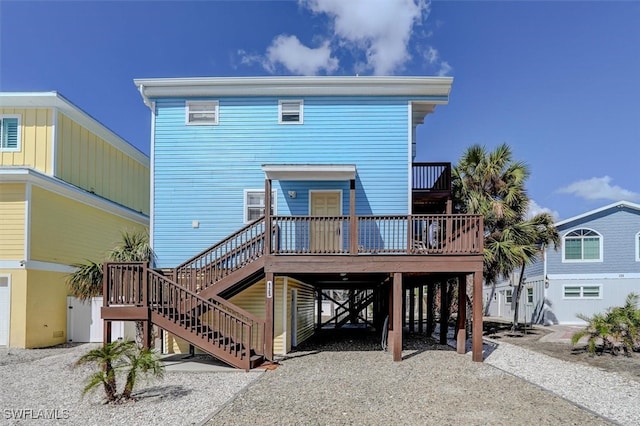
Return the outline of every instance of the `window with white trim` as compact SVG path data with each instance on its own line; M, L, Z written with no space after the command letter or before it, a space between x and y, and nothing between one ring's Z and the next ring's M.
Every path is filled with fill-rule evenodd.
M218 101L186 101L186 116L185 120L187 125L218 125L218 115L219 105Z
M505 291L505 303L507 304L511 304L512 302L513 291L510 289L509 289Z
M563 288L563 297L566 299L601 299L601 285L564 285Z
M577 229L566 234L563 238L563 262L595 262L602 261L602 239L601 235L594 231L589 229Z
M21 117L20 115L0 115L0 151L20 151L21 137L20 131L21 127L20 123Z
M526 303L529 304L533 304L534 302L534 298L533 287L527 287L526 290Z
M303 124L303 100L287 100L285 101L281 100L278 105L279 115L279 124Z
M637 233L635 239L636 253L636 261L640 261L640 232Z
M264 190L245 190L244 195L244 222L248 223L252 222L265 215L265 194ZM277 197L277 192L272 190L271 205L271 215L276 215Z

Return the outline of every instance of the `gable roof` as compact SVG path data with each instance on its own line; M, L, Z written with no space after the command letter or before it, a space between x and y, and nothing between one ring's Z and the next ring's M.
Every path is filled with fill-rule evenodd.
M48 92L0 92L0 108L56 108L65 115L84 127L117 149L140 163L146 167L149 167L149 157L77 106L72 103L59 93L55 91Z
M584 213L561 221L555 223L555 227L570 223L577 220L582 219L613 208L622 208L624 207L635 210L640 211L640 204L638 204L622 200Z

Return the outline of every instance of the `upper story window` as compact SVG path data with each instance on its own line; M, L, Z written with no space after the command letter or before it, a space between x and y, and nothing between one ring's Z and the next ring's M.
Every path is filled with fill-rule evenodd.
M303 124L303 100L288 100L286 101L279 101L279 124Z
M265 194L264 190L245 190L244 197L244 222L248 223L256 220L265 215ZM270 211L272 215L276 215L276 206L277 192L272 190L271 205L271 209Z
M20 132L20 115L0 115L0 151L20 151L20 142L21 137Z
M636 258L636 261L640 261L640 232L638 232L635 237Z
M186 101L186 125L218 125L218 113L219 105L218 101Z
M593 230L585 229L577 229L566 234L563 239L563 262L602 262L602 236Z

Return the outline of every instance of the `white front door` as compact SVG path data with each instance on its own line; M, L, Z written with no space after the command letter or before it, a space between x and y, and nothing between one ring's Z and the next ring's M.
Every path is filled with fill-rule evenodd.
M9 346L10 315L10 285L9 276L0 276L0 346Z

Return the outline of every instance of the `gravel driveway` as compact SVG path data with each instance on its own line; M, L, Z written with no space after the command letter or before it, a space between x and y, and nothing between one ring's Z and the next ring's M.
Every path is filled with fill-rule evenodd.
M427 342L420 338L407 339L403 362L393 363L390 353L381 352L375 338L349 335L339 341L314 339L283 360L275 370L263 372L167 372L163 381L139 384L138 402L115 406L101 405L102 393L94 393L80 399L80 392L89 371L86 367L72 368L73 362L91 346L35 350L0 350L0 424L25 424L16 420L15 410L30 410L29 418L57 415L58 420L43 420L44 424L102 425L119 424L135 425L168 424L183 425L198 424L208 419L208 425L232 424L281 425L408 424L487 425L573 424L577 425L638 424L640 389L629 387L616 376L555 363L554 359L509 345L499 345L484 363L472 363L469 355L458 355L450 348ZM536 384L536 371L543 372L546 382ZM553 392L564 391L563 398L541 387L558 387ZM566 399L577 400L576 392L583 396L579 406ZM576 379L571 381L561 376L564 369ZM526 380L514 376L524 367Z

